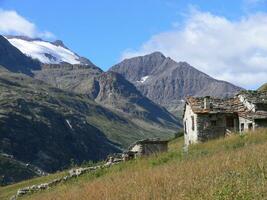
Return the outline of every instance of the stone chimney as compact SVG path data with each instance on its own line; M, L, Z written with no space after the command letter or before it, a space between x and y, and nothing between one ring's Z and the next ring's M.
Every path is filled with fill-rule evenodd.
M210 96L206 96L205 98L204 96L204 109L210 109L211 107Z

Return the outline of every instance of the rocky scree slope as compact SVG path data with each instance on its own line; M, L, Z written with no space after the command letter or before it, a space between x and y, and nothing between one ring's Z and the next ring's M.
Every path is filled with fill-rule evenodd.
M135 87L135 86L119 74L112 72L104 72L96 66L82 65L73 65L64 63L66 64L54 65L43 65L42 71L35 71L35 78L39 79L59 88L80 94L84 94L94 99L97 103L114 111L121 115L125 116L139 125L140 123L145 124L146 122L147 131L155 125L161 130L168 129L172 132L176 131L181 127L179 122L169 112L142 95Z
M88 94L91 93L92 89L93 79L97 76L103 73L103 71L99 68L92 64L93 65L77 65L79 64L74 65L67 63L62 63L60 64L43 64L42 66L42 70L38 70L34 71L34 78L41 80L45 82L58 88L78 93Z
M94 83L92 88L93 90L92 96L94 97L95 101L104 106L117 111L124 115L128 115L129 117L133 118L141 123L141 121L149 122L153 125L163 126L160 128L168 128L179 129L178 122L166 109L159 106L153 102L149 99L145 97L137 90L135 86L119 74L114 72L106 72L95 78Z
M97 103L117 113L117 114L125 117L148 132L163 133L163 135L157 134L159 137L163 137L166 132L172 133L177 132L181 126L177 119L169 112L142 95L135 87L135 86L120 75L116 73L110 72L105 73L97 67L90 66L62 64L60 65L47 65L43 66L42 71L35 71L35 78L42 80L56 87L80 94L86 95L90 98L94 99ZM145 131L143 137L151 137L150 133L145 136Z

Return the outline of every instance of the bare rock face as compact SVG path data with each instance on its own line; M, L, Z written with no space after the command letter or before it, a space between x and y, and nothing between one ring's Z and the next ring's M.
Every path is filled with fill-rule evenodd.
M95 77L99 75L104 72L99 68L92 64L90 65L74 65L66 63L63 63L59 64L43 64L42 66L42 70L40 70L34 71L34 78L41 80L45 82L58 88L75 92L80 93L89 93L91 90L91 85L94 77Z
M165 109L160 106L141 94L141 92L137 90L135 86L124 78L123 76L117 73L113 72L106 72L95 78L94 84L93 88L95 101L102 105L135 118L144 120L145 121L149 121L160 126L164 126L170 128L179 128L179 123L172 114L171 114Z
M155 123L163 128L168 128L177 129L180 127L180 123L169 112L142 95L136 88L135 86L118 73L110 72L105 73L99 68L94 65L73 65L65 63L66 64L52 65L43 65L43 66L41 71L35 71L35 78L42 80L58 88L82 94L88 95L101 105L116 111L125 116L137 118L139 120L149 121L151 123Z
M181 110L183 99L187 96L202 96L206 95L218 97L225 97L230 96L241 90L241 88L227 82L217 80L196 69L185 62L176 62L170 58L165 56L159 52L156 52L149 55L127 59L112 67L110 70L119 73L136 86L140 91L144 95L155 102L165 107L170 111L176 114Z
M120 73L122 75L128 80L134 83L138 83L142 78L148 76L164 62L166 58L163 54L159 52L156 52L149 55L137 57L131 59L127 59L120 63L112 67L109 71L112 71Z

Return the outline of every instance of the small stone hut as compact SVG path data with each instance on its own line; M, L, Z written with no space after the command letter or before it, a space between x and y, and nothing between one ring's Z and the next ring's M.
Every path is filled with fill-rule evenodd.
M229 98L223 99L207 97L190 97L186 98L186 102L184 111L184 115L183 119L184 127L185 144L188 145L193 143L202 142L207 140L224 136L233 132L242 132L248 130L254 130L260 127L267 127L267 92L251 91L242 91L233 98Z
M124 160L129 160L134 158L156 154L163 152L167 152L168 150L168 142L167 140L151 139L147 139L143 140L140 140L132 144L124 154L124 156L123 154Z

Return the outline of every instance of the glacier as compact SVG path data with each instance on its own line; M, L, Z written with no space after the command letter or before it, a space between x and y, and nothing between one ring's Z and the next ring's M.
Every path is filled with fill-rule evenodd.
M80 60L80 57L70 50L61 46L56 45L46 41L38 40L25 40L18 38L7 38L9 42L23 53L28 56L32 57L31 58L39 60L41 63L48 64L59 64L63 62L66 62L70 64L81 64Z

